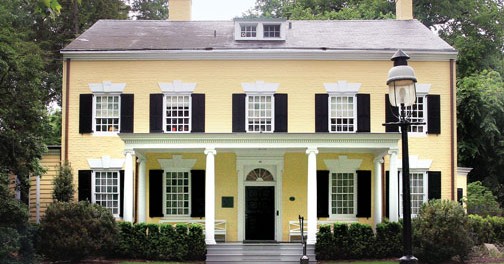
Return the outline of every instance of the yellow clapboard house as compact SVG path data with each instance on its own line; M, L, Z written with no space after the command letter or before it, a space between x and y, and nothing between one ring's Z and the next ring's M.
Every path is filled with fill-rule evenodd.
M387 218L395 222L402 218L400 133L392 127L384 127L383 123L397 120L387 99L388 89L385 83L395 50L402 49L411 57L409 61L417 76L417 103L407 113L426 125L412 125L409 135L412 214L416 213L421 204L433 198L457 200L457 187L463 188L466 183L457 182L455 66L457 51L412 17L411 1L398 1L398 18L394 20L348 21L302 21L278 19L236 19L232 21L189 21L190 0L180 1L170 0L171 14L177 21L132 21L100 20L61 51L64 57L62 159L70 162L74 172L79 200L87 200L106 206L121 221L156 223L201 223L205 228L206 243L242 241L291 241L299 238L298 215L306 217L307 244L315 244L317 226L324 223L357 222L375 225Z

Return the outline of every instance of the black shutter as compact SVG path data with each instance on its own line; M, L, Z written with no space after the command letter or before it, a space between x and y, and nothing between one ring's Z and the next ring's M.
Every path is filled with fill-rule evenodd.
M150 170L149 173L149 217L163 217L163 184L162 186L163 180L163 170Z
M191 118L192 124L192 131L190 132L205 132L205 94L193 94L191 95L192 105L192 114Z
M398 107L392 107L389 100L389 95L385 93L385 121L386 123L393 122L398 122L398 120L399 112ZM395 125L391 126L392 125L388 125L386 126L385 127L385 131L388 132L399 132L399 127Z
M390 204L389 193L390 193L389 184L390 176L389 171L386 171L385 180L385 217L390 218L389 215L389 202Z
M204 217L205 215L205 170L191 170L191 217Z
M124 192L124 170L121 170L119 171L120 175L120 211L119 217L123 217L124 209L124 198L126 194ZM129 194L127 195L131 195L133 194Z
M246 119L245 110L245 104L246 94L233 94L232 97L232 132L244 132L246 131L245 126L245 117Z
M357 173L357 213L356 217L367 217L367 218L371 217L371 171L358 170Z
M160 133L164 132L163 127L163 101L164 95L162 94L150 94L150 132L153 133Z
M87 201L91 202L92 190L91 191L92 181L92 171L90 170L79 170L78 173L78 200L81 201Z
M441 199L441 172L439 171L429 171L428 174L428 200L435 199Z
M463 205L463 198L464 194L463 192L463 188L457 188L457 200L459 203L459 204Z
M121 103L120 130L121 133L133 133L134 121L134 95L132 94L122 94L121 97Z
M441 132L441 125L440 104L440 95L428 95L427 98L427 118L428 116L427 125L427 133L432 134L440 134Z
M315 132L329 132L328 115L328 99L329 95L327 94L315 94Z
M276 94L274 95L275 99L275 131L273 132L287 132L288 130L288 95L286 94Z
M329 217L329 171L319 171L318 169L317 174L317 217Z
M79 109L79 133L83 134L84 133L91 133L93 132L92 125L92 119L93 113L92 115L93 103L93 95L91 94L80 94Z
M370 95L368 94L357 94L357 132L370 132Z

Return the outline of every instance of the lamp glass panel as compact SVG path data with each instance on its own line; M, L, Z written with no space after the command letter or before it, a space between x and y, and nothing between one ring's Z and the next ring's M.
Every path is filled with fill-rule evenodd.
M392 106L397 107L401 105L408 106L415 104L416 98L416 94L415 85L412 80L396 80L398 81L393 81L389 83L389 100Z

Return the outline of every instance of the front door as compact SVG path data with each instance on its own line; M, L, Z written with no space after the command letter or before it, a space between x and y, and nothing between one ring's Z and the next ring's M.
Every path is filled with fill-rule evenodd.
M270 241L274 240L275 234L275 188L272 186L259 187L255 186L245 186L245 201L246 205L245 216L245 240L253 240Z

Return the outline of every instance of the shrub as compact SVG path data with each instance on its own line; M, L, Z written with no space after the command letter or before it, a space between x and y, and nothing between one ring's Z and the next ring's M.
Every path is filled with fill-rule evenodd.
M350 257L350 237L349 231L348 224L339 223L335 223L333 228L334 230L334 241L333 252L332 257L335 259L346 259Z
M487 218L489 223L492 228L493 237L492 242L495 243L500 243L500 244L504 243L504 217L493 216Z
M469 214L477 214L483 216L497 216L502 214L502 210L500 207L496 197L495 197L490 189L483 185L480 181L476 181L468 184L467 187L467 196L466 200L467 206L467 210Z
M189 231L187 240L188 248L188 253L185 259L186 260L204 260L206 256L206 246L203 233L203 229L201 225L198 225L192 224L190 225L189 226Z
M374 249L374 253L377 258L396 257L402 256L403 245L402 240L402 227L401 223L395 222L387 222L379 223L376 227L376 241Z
M493 237L495 236L493 232L493 229L490 222L489 223L488 219L478 215L469 215L468 220L470 228L470 231L472 239L475 244L479 245L483 243L489 243L493 241Z
M349 228L349 244L351 245L349 249L351 253L352 259L358 259L362 258L371 257L373 254L372 250L375 242L375 237L371 226L357 223L352 223Z
M333 259L333 249L334 239L333 235L331 231L331 226L329 225L321 225L317 234L317 242L315 246L315 251L317 255L317 259L320 260L328 260Z
M47 258L51 260L77 261L85 258L99 256L105 256L112 248L114 242L117 238L117 227L114 218L108 209L102 207L96 204L90 204L89 202L69 203L58 202L50 205L47 210L45 216L42 220L40 226L40 238L43 243L40 248L41 252Z
M176 243L176 234L174 229L172 225L166 224L161 224L159 228L160 230L160 239L159 243L164 246L159 248L159 254L161 259L169 260L174 259L174 246ZM204 239L203 242L204 244Z
M55 178L53 182L54 187L53 194L53 200L61 202L69 202L73 201L74 193L73 179L72 170L68 162L64 161L66 162L60 166L58 175Z
M413 219L414 243L414 255L418 257L421 261L429 263L441 263L450 259L455 256L459 256L462 259L466 258L472 246L472 241L469 235L469 224L468 219L461 205L454 201L442 200L432 200L427 203L423 204L417 217Z

